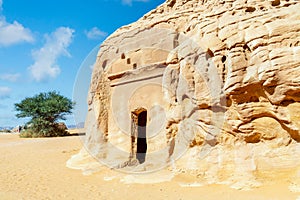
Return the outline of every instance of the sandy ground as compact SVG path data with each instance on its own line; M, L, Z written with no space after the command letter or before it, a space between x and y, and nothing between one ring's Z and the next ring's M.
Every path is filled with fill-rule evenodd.
M270 199L287 199L300 200L300 193L294 193L288 190L289 183L283 179L279 179L271 183L249 191L245 191L233 189L225 185L210 185L195 187L182 187L179 183L191 182L194 178L186 174L178 175L171 180L166 182L153 184L127 184L114 177L125 177L128 175L108 169L104 167L98 172L91 175L83 175L80 170L73 170L66 167L66 162L70 157L78 152L82 147L81 141L78 136L74 136L58 138L23 139L11 134L1 134L0 139L0 200L23 199L40 199L126 199L191 199L253 199L261 200Z

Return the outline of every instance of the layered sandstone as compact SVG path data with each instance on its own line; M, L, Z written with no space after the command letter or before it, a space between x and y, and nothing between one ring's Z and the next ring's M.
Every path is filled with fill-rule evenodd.
M258 0L169 0L133 24L120 28L103 43L99 52L92 77L88 100L89 110L86 123L87 135L86 145L90 153L112 167L116 166L120 168L134 165L138 171L151 170L154 166L162 167L166 163L181 157L182 162L178 160L178 166L192 170L205 170L212 173L203 175L205 179L224 181L230 179L230 174L243 174L255 171L259 168L269 169L268 162L273 163L272 167L276 166L297 168L300 162L292 156L299 155L300 126L300 3L296 0L274 0L270 1ZM133 160L136 149L136 134L132 140L132 118L140 113L139 109L146 109L148 114L147 135L148 147L145 164L139 168ZM281 166L281 161L276 158L276 153L285 159L286 165ZM221 169L223 175L218 174Z

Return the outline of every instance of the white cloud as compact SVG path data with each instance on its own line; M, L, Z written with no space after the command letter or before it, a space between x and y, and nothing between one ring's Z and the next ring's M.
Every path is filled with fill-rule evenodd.
M5 18L6 17L0 16L0 46L8 46L23 42L33 42L34 40L34 38L30 30L31 29L26 28L21 24L16 21L15 21L12 23L8 23Z
M28 68L30 71L33 77L36 81L42 81L51 78L57 77L60 73L60 68L57 63L57 59L62 56L71 56L67 50L72 41L73 37L74 30L70 28L66 27L60 27L50 34L45 36L46 42L43 47L38 50L33 51L32 54L35 63Z
M18 73L14 74L4 74L0 75L0 80L2 80L12 82L16 82L20 76L20 74Z
M103 38L107 36L107 33L106 32L102 31L96 27L93 27L91 30L87 31L85 31L85 33L88 39L93 39L95 40Z
M148 2L151 0L122 0L122 3L126 5L132 5L132 2L136 1L137 2Z
M92 64L88 67L93 71L94 67L95 67L96 63Z
M0 86L0 99L8 98L10 95L11 89L8 87L6 87Z
M3 0L0 0L0 47L3 46L8 46L24 42L34 42L34 39L33 34L32 34L30 29L24 27L23 25L16 21L13 21L13 23L7 22L5 16L2 15L2 8Z
M93 64L88 67L92 70L94 69L94 64Z

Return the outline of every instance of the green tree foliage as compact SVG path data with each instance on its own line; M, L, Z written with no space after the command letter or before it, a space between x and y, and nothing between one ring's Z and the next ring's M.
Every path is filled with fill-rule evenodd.
M19 103L15 103L15 109L19 112L15 115L20 118L28 117L32 119L27 123L27 129L23 131L20 135L22 137L45 137L62 136L67 134L66 127L63 127L57 120L65 120L65 115L71 114L74 104L71 100L61 95L55 91L46 93L41 93L33 97L26 98Z

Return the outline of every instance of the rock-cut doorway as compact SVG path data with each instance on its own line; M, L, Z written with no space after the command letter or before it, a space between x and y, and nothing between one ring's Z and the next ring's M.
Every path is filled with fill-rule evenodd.
M137 146L136 157L139 162L140 163L144 163L145 161L147 150L147 139L146 135L147 117L147 111L142 111L142 112L138 114L138 118L137 137Z
M133 158L137 159L140 164L145 162L147 150L147 123L147 110L143 108L139 108L132 112L132 121L131 140L131 150L130 159L134 159Z

